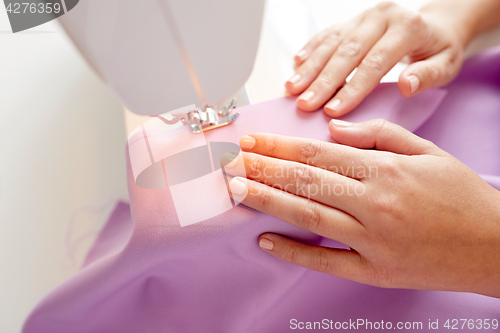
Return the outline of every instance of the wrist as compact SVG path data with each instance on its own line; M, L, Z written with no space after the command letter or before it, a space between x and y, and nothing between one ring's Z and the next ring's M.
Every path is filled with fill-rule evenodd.
M437 19L437 21L448 26L448 28L454 32L460 40L464 48L478 35L496 26L500 25L500 1L496 0L433 0L419 11L425 15L430 15Z
M476 35L476 25L474 21L473 15L464 15L460 10L453 10L443 5L443 2L439 1L430 3L422 8L419 12L424 18L433 22L452 32L460 44L461 49L465 49L470 42Z

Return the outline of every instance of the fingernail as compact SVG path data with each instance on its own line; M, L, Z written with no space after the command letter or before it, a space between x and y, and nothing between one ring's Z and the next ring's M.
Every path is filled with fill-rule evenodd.
M337 119L332 119L331 122L334 126L339 127L349 127L353 126L353 123Z
M240 147L244 149L252 149L255 145L256 141L255 138L252 137L248 135L245 135L241 138L240 143Z
M301 59L303 59L305 56L307 52L305 49L303 49L297 53L296 56L297 57Z
M300 74L296 74L294 75L287 81L293 84L295 84L301 79L301 75Z
M261 238L259 242L259 247L262 249L271 251L274 247L274 243L268 239L264 238Z
M315 93L313 92L315 91L310 90L305 92L301 95L300 95L298 99L303 101L308 102L312 99Z
M407 76L410 83L411 89L411 94L415 93L418 89L420 84L420 82L417 76L413 75Z
M235 178L233 178L229 183L229 187L231 192L236 195L240 195L244 193L246 191L247 187L248 186L244 183Z
M337 111L341 103L342 102L338 99L333 99L333 100L326 104L325 108L327 108L333 111Z

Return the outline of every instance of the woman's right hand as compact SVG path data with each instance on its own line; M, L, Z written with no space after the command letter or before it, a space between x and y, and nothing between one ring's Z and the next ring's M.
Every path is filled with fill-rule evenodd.
M244 136L240 142L247 178L232 178L230 188L236 201L324 237L336 240L355 250L350 250L310 245L272 233L261 234L259 244L262 249L281 260L336 276L379 287L475 292L500 298L500 192L489 185L468 167L430 142L419 137L399 126L380 119L361 123L348 123L333 119L328 127L337 144L307 139L255 133Z

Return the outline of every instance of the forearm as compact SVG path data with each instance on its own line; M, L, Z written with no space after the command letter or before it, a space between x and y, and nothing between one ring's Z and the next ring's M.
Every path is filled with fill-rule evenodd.
M500 0L434 0L422 8L420 12L425 15L438 16L443 23L450 25L459 35L465 48L470 41L480 34L495 27L500 25Z

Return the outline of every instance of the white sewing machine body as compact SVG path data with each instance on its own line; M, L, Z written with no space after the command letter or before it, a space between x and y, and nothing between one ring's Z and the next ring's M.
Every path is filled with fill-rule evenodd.
M264 0L250 1L219 0L211 1L188 0L84 0L73 10L61 18L61 23L84 56L94 68L117 93L127 109L137 114L152 116L129 134L128 147L132 174L139 188L162 189L168 185L174 202L180 226L191 225L223 213L238 204L232 200L227 188L227 176L219 162L223 152L239 149L235 143L208 143L203 135L193 135L188 131L178 130L182 123L191 127L191 131L195 133L226 125L235 120L238 114L231 112L234 107L234 100L224 107L216 106L233 97L244 85L251 73L256 56L264 7ZM236 174L244 177L245 167Z
M244 85L252 70L257 51L265 0L238 1L232 0L212 0L208 1L192 0L83 0L69 13L60 18L62 25L89 63L114 90L128 109L139 115L158 115L192 104L201 109L216 105L234 96Z

